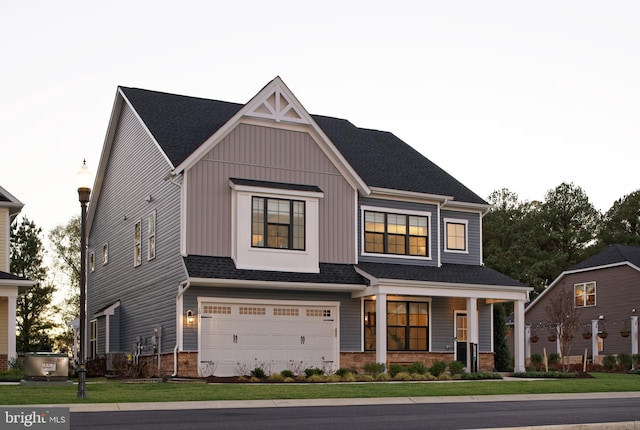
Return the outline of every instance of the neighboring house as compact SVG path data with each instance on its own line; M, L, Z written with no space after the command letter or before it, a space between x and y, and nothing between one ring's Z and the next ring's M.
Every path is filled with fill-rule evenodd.
M580 329L575 334L572 342L571 355L584 355L584 350L595 362L599 361L598 356L621 353L638 354L638 315L640 315L640 246L613 245L571 267L565 271L526 308L526 337L528 344L528 356L532 353L542 354L544 347L550 353L560 353L559 340L549 340L549 332L553 331L545 311L550 301L558 294L568 292L574 296L574 307L578 309ZM538 342L530 342L533 336L538 336Z
M7 369L10 361L16 357L16 309L17 297L34 285L32 281L10 274L10 242L11 224L23 207L22 203L0 186L0 370Z
M152 360L159 373L183 376L232 375L263 365L268 371L314 367L335 370L340 367L362 367L366 362L464 361L469 369L493 369L492 303L514 301L522 348L516 351L516 367L524 369L524 307L530 288L482 265L482 218L490 206L458 181L389 132L358 128L346 120L309 114L278 76L245 105L122 87L118 88L89 208L88 343L89 358L106 356L108 368L117 354L131 355L133 360Z

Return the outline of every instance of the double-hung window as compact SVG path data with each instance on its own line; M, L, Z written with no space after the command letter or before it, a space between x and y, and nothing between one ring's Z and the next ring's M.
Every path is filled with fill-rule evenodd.
M468 252L468 221L466 220L450 219L446 218L444 219L445 227L445 251L452 252L464 253Z
M580 283L574 285L574 299L576 308L583 307L596 306L596 282L588 282L586 283Z
M156 253L156 212L154 211L149 214L148 219L148 237L147 241L148 255L148 260L152 260L155 259Z
M387 350L392 351L427 351L429 343L429 302L388 301L387 306ZM366 300L364 310L365 350L376 350L376 329L377 321L375 309L375 301Z
M138 267L141 263L141 254L142 256L141 247L141 221L135 222L134 231L134 266Z
M251 229L252 247L298 250L305 250L305 201L253 196L252 201L252 225Z
M369 253L402 255L422 257L429 257L428 236L429 220L427 216L399 213L389 213L370 210L364 210L364 252Z

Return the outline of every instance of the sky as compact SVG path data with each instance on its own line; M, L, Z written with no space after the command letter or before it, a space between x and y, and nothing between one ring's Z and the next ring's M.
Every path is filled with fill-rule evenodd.
M391 131L486 200L492 191L506 188L518 194L521 201L542 200L548 191L567 181L581 187L597 210L606 211L618 199L640 188L638 169L640 126L640 7L639 1L455 1L273 1L179 1L112 0L105 2L31 0L4 2L0 5L0 185L24 203L23 214L47 232L80 213L75 176L85 158L89 168L96 173L118 85L241 103L247 102L274 77L280 76L309 113L345 118L360 127Z

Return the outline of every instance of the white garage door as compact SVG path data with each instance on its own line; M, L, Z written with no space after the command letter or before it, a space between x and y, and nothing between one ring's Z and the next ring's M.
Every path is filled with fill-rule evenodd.
M200 376L238 376L261 366L267 373L275 373L285 369L300 370L311 367L316 367L334 370L338 364L338 302L286 302L264 301L236 301L207 299L200 302L199 350Z

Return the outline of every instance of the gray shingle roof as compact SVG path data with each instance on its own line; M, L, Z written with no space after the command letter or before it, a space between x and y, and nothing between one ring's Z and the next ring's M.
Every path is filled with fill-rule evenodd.
M0 279L6 280L17 281L25 281L29 279L18 276L14 275L10 273L0 271Z
M351 264L336 264L320 263L320 273L305 273L270 271L237 269L232 259L228 257L218 257L191 255L183 258L189 277L196 278L225 279L282 282L293 282L316 283L366 285L366 280L360 276Z
M391 133L359 128L346 120L324 116L312 115L317 124L331 140L360 177L370 186L438 195L453 196L456 201L483 204L487 203L449 174ZM134 88L120 87L174 166L178 166L182 162L242 108L241 104L170 94Z
M608 247L596 254L576 264L568 269L569 271L578 270L614 264L618 263L629 262L640 268L640 246L621 245L617 244Z
M356 265L358 268L380 279L391 279L415 281L480 285L490 285L503 286L524 287L525 285L518 281L485 266L464 265L456 264L444 264L440 267L397 264L377 263L369 263L363 262Z

